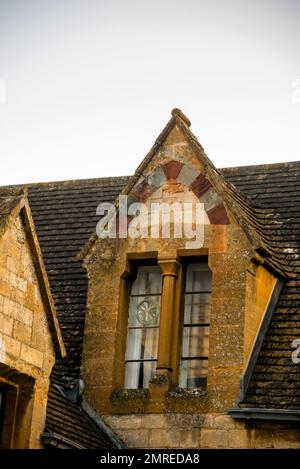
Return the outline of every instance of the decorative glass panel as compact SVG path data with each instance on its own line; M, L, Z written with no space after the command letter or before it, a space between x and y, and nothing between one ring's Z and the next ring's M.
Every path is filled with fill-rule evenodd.
M158 335L159 327L162 280L160 268L157 266L143 266L138 269L137 277L132 286L129 307L128 329L125 362L126 360L125 375L125 388L144 388L148 387L152 372L155 368L157 359Z
M128 327L140 327L157 326L159 325L160 307L160 302L161 298L160 295L154 295L152 296L139 296L131 297L129 307L129 312Z

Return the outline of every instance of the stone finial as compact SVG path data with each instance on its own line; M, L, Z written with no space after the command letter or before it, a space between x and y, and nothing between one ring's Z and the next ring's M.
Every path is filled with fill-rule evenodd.
M172 116L174 117L178 117L189 127L191 126L191 122L181 110L177 108L174 108L171 112Z

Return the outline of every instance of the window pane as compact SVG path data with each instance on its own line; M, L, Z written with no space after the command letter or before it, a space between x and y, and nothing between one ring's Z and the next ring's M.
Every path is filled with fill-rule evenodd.
M160 309L161 296L140 296L138 297L130 297L129 312L128 327L143 327L159 325Z
M139 388L148 387L152 372L155 369L157 356L158 340L160 315L162 280L161 269L157 266L142 266L138 268L137 277L131 288L131 294L129 304L129 311L126 352L125 377L125 388ZM139 362L139 360L153 360L151 361Z
M209 347L209 327L199 327L195 326L191 327L184 327L183 336L182 358L191 357L198 357L196 356L204 357L208 357Z
M154 371L156 366L156 361L154 362L132 362L126 363L125 374L125 389L149 388L149 382Z
M208 363L209 345L209 326L203 326L210 323L211 297L211 272L207 264L203 263L196 263L187 265L186 276L185 301L184 308L184 320L182 348L179 383L181 387L201 387L206 386L206 379Z
M159 266L143 266L138 268L137 277L132 286L131 291L131 295L159 294L161 293L162 285L162 280L161 271Z
M207 264L198 263L196 264L189 264L187 268L186 279L186 292L200 292L211 291L211 272Z
M206 387L206 380L208 368L208 360L182 360L180 370L180 380L179 385L183 388Z
M202 324L204 323L209 324L210 320L211 298L211 293L203 293L199 294L185 294L185 301L184 324Z
M129 329L127 339L126 360L157 359L158 329L159 328L142 328L140 329Z

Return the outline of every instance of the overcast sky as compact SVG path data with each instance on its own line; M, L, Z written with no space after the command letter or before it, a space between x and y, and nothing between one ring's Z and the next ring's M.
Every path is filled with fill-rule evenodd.
M132 174L168 120L172 108L179 107L192 120L192 129L217 167L300 160L300 0L294 0L96 0L0 0L0 149L1 161L0 184L7 184Z

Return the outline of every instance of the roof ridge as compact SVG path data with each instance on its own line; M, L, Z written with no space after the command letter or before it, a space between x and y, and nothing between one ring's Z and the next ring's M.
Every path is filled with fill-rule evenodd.
M50 181L32 182L21 184L12 184L0 186L0 197L5 194L11 191L12 195L17 195L17 192L21 193L30 189L38 187L60 186L63 185L79 185L84 183L91 184L96 184L100 182L106 183L130 179L134 175L120 175L118 176L108 176L92 178L75 179L71 179ZM256 169L273 169L287 167L300 166L300 160L295 161L249 165L243 165L219 167L213 166L220 172L232 173ZM161 137L163 131L156 140L157 143L161 143ZM198 140L198 144L202 147ZM181 117L183 121L185 120Z
M44 187L59 186L66 185L66 186L74 184L74 185L86 183L89 184L95 184L101 182L105 183L114 182L117 180L127 179L132 176L126 176L110 176L95 178L73 179L53 181L36 182L30 183L12 185L8 185L0 186L0 196L1 192L18 190L21 192L22 190L25 192L30 189L37 187Z
M271 163L263 163L259 164L247 165L231 166L219 168L219 170L229 172L234 172L238 170L245 170L245 171L257 168L258 169L273 169L284 167L291 167L295 165L300 167L300 160L296 160L294 161Z

